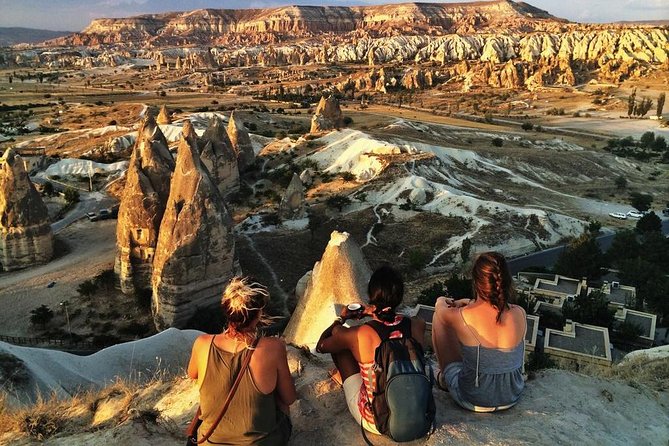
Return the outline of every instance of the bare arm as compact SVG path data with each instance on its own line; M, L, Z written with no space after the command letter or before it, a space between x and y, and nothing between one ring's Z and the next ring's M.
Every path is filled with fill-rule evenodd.
M187 369L187 374L190 378L194 380L198 378L198 353L200 349L200 345L202 344L202 336L199 336L195 341L193 345L191 355Z
M348 328L341 325L336 325L332 327L331 336L326 336L328 331L324 332L317 345L317 351L321 353L338 353L345 350L351 350L351 346L357 343L357 335L358 327Z
M285 343L278 339L277 346L277 362L278 366L277 373L277 380L276 391L280 406L289 407L296 399L296 391L293 379L290 372L287 360L287 355Z

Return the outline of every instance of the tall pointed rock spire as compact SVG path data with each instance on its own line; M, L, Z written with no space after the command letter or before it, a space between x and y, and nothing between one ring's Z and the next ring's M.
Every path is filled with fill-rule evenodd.
M156 328L163 329L171 326L184 327L198 309L217 305L224 287L233 275L234 259L234 241L231 218L220 193L200 159L192 126L187 121L179 144L175 172L171 184L169 198L161 225L153 268L153 295L152 308Z
M120 203L117 227L117 253L115 267L120 279L121 291L127 294L151 289L151 280L153 259L158 238L158 232L168 199L171 176L174 170L175 163L168 149L167 142L153 118L149 116L142 122L126 175L126 184Z

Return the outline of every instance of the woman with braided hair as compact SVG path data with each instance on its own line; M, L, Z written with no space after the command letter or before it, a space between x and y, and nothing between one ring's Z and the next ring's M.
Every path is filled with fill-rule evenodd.
M526 328L526 317L523 308L512 304L513 293L512 280L504 256L493 251L478 255L472 270L473 299L454 299L450 297L437 298L432 324L432 343L441 369L437 376L437 385L448 392L462 408L478 412L491 412L510 408L517 403L524 388L522 372L524 359L524 340Z
M258 329L267 319L264 315L264 309L270 296L266 287L248 278L234 277L223 292L221 307L228 325L222 333L215 335L204 334L199 336L194 343L188 369L188 376L198 382L202 423L198 431L198 439L202 438L205 432L213 431L206 444L281 446L287 443L291 433L289 407L296 399L294 383L289 370L285 343L277 337L260 337ZM241 376L224 417L218 419L226 400L240 372ZM248 368L243 366L248 360Z

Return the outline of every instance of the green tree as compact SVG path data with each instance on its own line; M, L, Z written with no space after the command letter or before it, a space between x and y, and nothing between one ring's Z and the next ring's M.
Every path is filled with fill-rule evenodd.
M656 115L659 117L663 116L662 115L663 109L666 97L665 93L664 92L659 95L657 102L657 104Z
M622 190L626 188L628 183L627 179L624 176L620 175L614 181L617 188L617 189Z
M499 138L500 137L496 137L492 139L492 142L493 146L498 147L502 147L504 142L503 139Z
M77 292L82 296L86 297L90 297L96 293L98 289L98 285L94 281L90 280L87 280L79 284L77 288Z
M638 192L634 192L630 194L630 204L640 212L644 212L650 209L653 200L652 196L648 194L643 194Z
M640 146L644 148L650 148L653 144L655 140L655 136L654 132L648 131L641 136L639 143L640 141Z
M524 122L521 126L521 128L525 131L529 131L533 129L534 127L534 125L532 123L528 122Z
M604 257L595 238L592 234L586 232L569 244L560 255L555 265L555 270L558 274L575 278L579 278L584 276L590 278L598 278L601 274L601 269L604 264Z
M641 233L648 232L662 232L662 224L661 220L654 212L650 212L639 219L636 225L636 230Z
M627 113L628 117L634 114L634 113L636 106L636 88L635 88L628 98L628 111Z
M340 194L331 196L326 200L326 204L330 207L337 208L340 213L343 208L351 203L351 199L346 196Z
M465 238L462 242L460 254L463 262L467 262L469 260L472 244L471 240L469 238Z
M651 147L652 150L656 152L663 152L667 150L667 144L666 139L662 136L657 136L654 141Z
M613 325L615 310L609 309L609 301L601 291L594 291L587 295L584 293L575 297L574 302L566 302L563 307L563 313L564 317L580 323L611 328Z
M44 183L43 188L43 194L47 196L52 196L54 192L54 188L52 183L47 181L47 182Z
M44 304L36 308L31 311L30 322L34 325L41 325L44 329L48 323L53 319L54 315L53 311Z
M608 263L615 267L619 267L619 262L624 259L628 259L638 257L641 252L641 245L638 239L638 235L632 230L627 229L617 232L613 239L612 243L606 254L609 261Z
M80 197L79 193L76 189L69 187L67 187L64 191L64 197L67 203L70 204L76 203L80 201Z
M594 220L589 223L588 228L588 232L593 235L595 236L599 234L601 230L602 224L598 220Z
M308 228L310 232L311 239L313 240L316 230L320 228L325 221L325 216L320 212L313 210L308 210Z

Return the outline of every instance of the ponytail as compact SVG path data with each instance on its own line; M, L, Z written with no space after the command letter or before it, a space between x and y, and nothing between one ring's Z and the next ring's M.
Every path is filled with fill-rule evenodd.
M490 303L497 311L496 323L500 323L503 311L509 309L509 304L512 300L513 292L513 286L510 273L504 256L495 252L488 252L480 255L475 262L472 273L472 282L474 299L480 298Z

